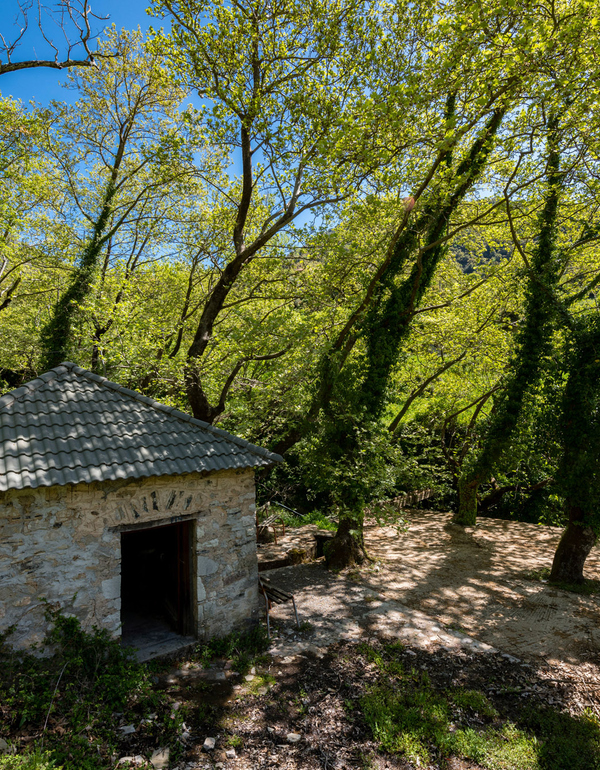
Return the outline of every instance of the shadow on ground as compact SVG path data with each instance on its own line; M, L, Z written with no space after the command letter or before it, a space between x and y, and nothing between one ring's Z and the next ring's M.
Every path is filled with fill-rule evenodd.
M187 720L193 732L185 762L192 768L234 767L238 770L286 767L295 770L336 770L360 768L411 770L418 767L403 756L382 751L364 717L362 706L364 695L382 681L381 671L372 663L362 644L343 642L333 646L321 659L309 652L292 659L269 658L257 671L253 680L230 692L227 702L213 701L208 690L203 703L188 688L184 677L173 694L187 711ZM448 693L460 688L483 691L499 713L491 722L500 725L509 721L531 738L527 764L516 755L512 764L501 765L508 770L592 770L600 765L600 729L598 722L583 716L557 712L555 707L567 698L568 684L547 681L530 665L513 663L497 653L453 653L440 649L430 651L407 646L395 654L406 672L426 677L435 692ZM485 761L481 764L457 755L444 757L432 748L429 766L432 770L472 770L493 765ZM479 714L466 709L453 716L455 729L481 730L484 722ZM207 754L200 749L206 737L216 737L216 748ZM269 679L270 683L263 694L258 694L256 685ZM382 649L380 641L371 640L371 648Z

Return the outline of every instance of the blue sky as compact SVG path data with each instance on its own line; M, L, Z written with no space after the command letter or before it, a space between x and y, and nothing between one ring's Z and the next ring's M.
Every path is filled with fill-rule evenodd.
M64 76L57 70L41 68L35 68L5 74L0 77L0 93L4 96L10 96L21 99L25 103L32 99L45 105L52 99L68 100L70 93L61 89L59 85ZM95 0L92 4L92 9L95 14L110 17L105 21L94 22L94 29L100 33L104 26L114 24L119 28L133 29L139 26L144 30L152 24L156 27L161 26L161 19L153 19L146 14L146 9L150 4L150 0ZM53 57L50 50L34 27L28 31L14 57L15 61L29 59ZM18 4L16 0L0 0L0 30L6 39L11 40L18 34L20 27L14 25L18 12ZM58 31L55 26L53 31L58 40Z

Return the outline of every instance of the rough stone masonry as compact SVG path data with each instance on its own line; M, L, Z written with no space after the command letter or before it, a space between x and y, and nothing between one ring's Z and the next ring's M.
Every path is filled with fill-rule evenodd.
M0 633L14 626L11 642L15 647L24 647L42 640L47 628L44 616L47 602L80 619L85 630L95 626L106 629L116 638L121 634L121 533L141 526L150 527L192 520L192 605L196 634L200 639L223 634L257 620L258 608L254 469L242 469L79 484L0 491Z

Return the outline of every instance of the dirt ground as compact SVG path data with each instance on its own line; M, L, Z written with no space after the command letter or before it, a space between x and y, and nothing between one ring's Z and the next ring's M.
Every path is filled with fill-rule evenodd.
M476 528L466 529L452 524L450 514L416 510L407 512L408 528L400 533L393 527L366 526L366 547L376 563L358 571L332 574L319 561L263 572L277 585L294 593L301 620L306 620L317 630L327 630L332 643L339 638L352 639L364 632L402 638L405 624L411 626L412 634L404 633L405 640L426 647L447 642L446 631L459 631L478 641L517 658L554 671L572 681L585 682L593 703L600 694L600 596L574 594L526 576L550 566L561 532L559 528L481 518ZM586 563L586 577L600 579L600 547L595 547ZM290 612L286 606L275 609L276 618L289 620Z
M561 532L560 528L481 518L476 528L463 528L452 524L450 514L417 510L406 513L409 525L405 532L399 533L392 527L367 526L365 531L368 553L377 560L376 569L360 570L360 583L382 599L393 600L420 611L487 644L521 658L573 664L597 662L600 649L600 597L570 593L525 576L550 566ZM338 594L336 584L358 578L356 574L331 575L319 562L266 572L277 584L294 591L303 618L322 612L323 600ZM586 577L600 579L600 549L597 545L586 562ZM353 602L351 590L347 601Z

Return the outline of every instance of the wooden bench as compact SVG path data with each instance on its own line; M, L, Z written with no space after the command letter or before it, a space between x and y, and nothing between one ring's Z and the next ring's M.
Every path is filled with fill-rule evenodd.
M291 601L293 606L297 628L299 629L300 627L294 596L287 592L272 585L268 579L259 576L259 588L265 600L266 616L268 638L271 639L270 624L270 619L269 612L272 604L282 604Z

